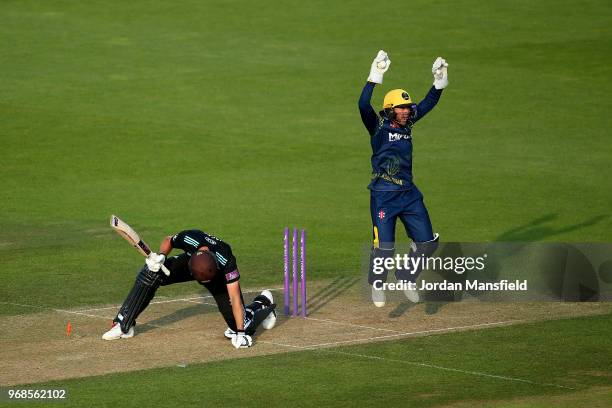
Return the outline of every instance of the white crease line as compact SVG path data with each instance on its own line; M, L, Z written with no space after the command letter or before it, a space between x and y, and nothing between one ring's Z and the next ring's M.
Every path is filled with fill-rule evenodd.
M174 299L159 301L152 301L151 300L150 305L157 304L161 304L177 302L188 301L198 299L210 298L213 296L197 296L199 297L187 298ZM94 311L106 310L111 309L117 309L122 305L117 305L113 306L111 306L100 308L96 308L78 310L81 312Z
M495 322L472 325L452 327L448 328L433 329L413 332L398 332L395 334L365 338L361 339L355 339L340 341L301 346L304 349L328 346L333 346L343 344L353 343L374 340L415 335L432 333L447 332L464 329L492 326L503 325L514 323L523 322L520 320L511 320L509 321Z
M48 307L44 307L38 306L28 305L10 302L6 302L2 301L4 302L0 302L0 304L10 305L22 307L36 308L37 309L49 310L49 308Z
M516 322L522 322L522 320L509 320L511 321L496 322L446 328L435 329L413 332L408 332L394 331L397 333L392 335L379 336L343 341L316 344L300 346L266 341L260 341L281 346L297 348L306 350L318 347L331 346L352 342L358 342L379 339L397 337L414 335L430 333L452 331L461 329L482 327L484 326L501 325ZM365 326L353 325L349 323L343 323L330 320L324 320L327 322L332 323L336 323L340 325L350 325L352 326L370 328ZM306 318L309 320L322 320L320 319ZM390 330L388 329L380 329L383 330ZM370 329L376 329L375 327Z
M298 349L302 349L304 348L300 346L287 344L275 342L264 340L257 339L256 343L263 343L272 345L277 346L292 348Z
M66 313L80 315L90 317L107 319L111 319L114 317L108 317L96 315L89 314L76 311L72 311L60 309L57 309L45 307L30 305L8 302L0 302L2 304L12 305L22 307L27 307L32 308L49 311L52 311L60 313Z
M330 323L340 325L345 325L360 328L382 331L387 331L397 333L404 333L404 332L396 330L383 328L374 327L359 325L351 323L343 322L339 322L327 319L316 318L310 317L305 318L309 320L317 321L326 323Z
M369 355L352 353L330 350L321 350L319 351L365 358L381 360L401 363L425 367L448 371L456 372L466 374L509 381L520 382L541 386L547 386L573 390L576 388L550 383L540 383L525 379L498 375L485 373L474 371L445 367L437 365L401 360Z
M107 320L111 320L116 316L111 316L111 317L95 315L79 312L66 310L58 309L52 309L53 311L61 313L65 313L79 315L89 317L98 318Z
M213 303L203 302L199 302L191 300L186 300L186 302L191 303L202 305L217 306L217 305Z
M59 313L63 313L74 314L83 316L96 318L103 319L108 321L112 321L115 317L116 316L111 316L109 317L105 316L93 315L79 312L59 309L51 309L54 311ZM146 322L143 323L139 325L142 326L149 326L161 329L165 327Z

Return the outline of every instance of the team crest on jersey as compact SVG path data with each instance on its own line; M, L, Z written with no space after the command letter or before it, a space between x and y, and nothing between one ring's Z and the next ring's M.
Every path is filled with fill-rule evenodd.
M386 212L385 211L381 209L378 213L378 217L380 220L384 220L386 215Z

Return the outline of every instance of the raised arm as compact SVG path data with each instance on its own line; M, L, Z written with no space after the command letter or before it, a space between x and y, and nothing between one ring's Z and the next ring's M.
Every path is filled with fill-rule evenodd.
M375 84L382 84L384 74L389 68L391 61L388 57L387 53L382 50L380 50L372 62L369 76L359 99L358 105L362 121L370 134L373 135L376 129L378 122L378 117L370 104L371 98Z
M420 101L417 105L417 116L413 119L413 123L415 123L421 119L429 112L435 107L439 100L442 93L442 89L438 90L433 85L423 100Z
M439 100L443 90L448 84L448 75L447 71L448 65L444 59L439 56L435 61L432 67L432 73L434 77L434 81L433 85L425 97L417 106L417 115L413 122L415 123L422 118L435 107Z
M362 121L364 125L370 134L373 135L376 129L378 122L378 117L371 105L371 98L375 84L371 82L366 82L359 99L358 105Z

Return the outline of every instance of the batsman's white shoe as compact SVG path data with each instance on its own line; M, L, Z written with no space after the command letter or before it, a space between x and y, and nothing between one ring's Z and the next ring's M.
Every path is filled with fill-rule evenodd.
M374 285L372 285L372 291L371 295L372 299L373 302L376 307L384 307L386 304L386 296L384 290L379 290L375 289Z
M405 295L408 300L413 303L418 303L420 299L419 294L417 289L405 289L404 292Z
M232 329L228 327L224 333L224 336L229 339L231 339L235 336L236 332L232 330Z
M275 326L277 318L276 311L272 309L272 312L262 321L261 325L264 329L268 330L273 328ZM265 290L261 292L261 295L264 296L270 300L270 304L274 304L273 297L273 296L270 290Z
M277 319L276 311L272 310L268 316L262 321L261 325L264 329L268 330L273 328L275 326Z
M272 304L274 303L273 299L273 296L271 292L271 291L266 289L261 292L261 296L262 295L269 299L271 305Z
M128 333L122 333L121 327L119 323L114 323L113 327L105 333L103 334L102 338L105 340L113 340L125 338L130 338L134 336L135 331L133 326L129 329Z

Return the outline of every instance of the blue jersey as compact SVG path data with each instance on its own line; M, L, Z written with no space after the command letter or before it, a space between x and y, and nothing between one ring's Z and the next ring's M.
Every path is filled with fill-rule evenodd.
M393 127L390 120L381 112L380 118L370 104L375 83L367 82L362 91L359 101L359 108L362 120L371 137L372 155L371 159L372 171L372 179L368 187L370 190L383 191L394 191L409 190L413 187L412 164L412 128L415 123L426 115L437 103L443 91L432 86L427 95L417 106L416 113L404 127Z

